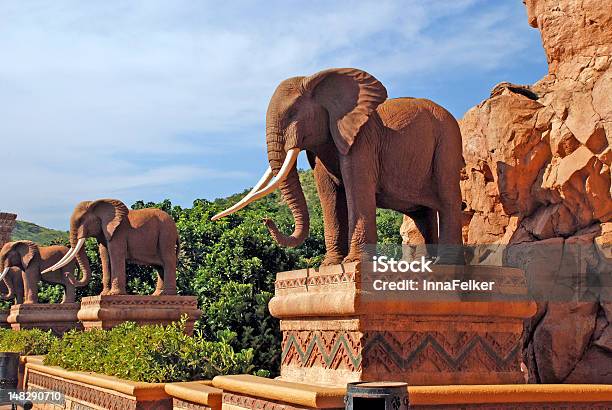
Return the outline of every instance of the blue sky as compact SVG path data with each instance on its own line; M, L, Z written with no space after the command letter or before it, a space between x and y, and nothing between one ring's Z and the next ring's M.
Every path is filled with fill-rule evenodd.
M546 73L546 62L538 31L528 26L522 1L472 0L419 1L413 0L345 2L341 1L144 1L37 1L0 2L0 135L3 151L1 210L19 213L19 218L54 228L67 229L69 216L78 201L113 196L129 204L139 199L157 201L166 198L188 207L196 197L211 199L241 191L255 183L267 165L264 142L265 109L273 90L282 79L297 75L308 75L328 67L355 67L365 69L384 83L390 97L411 96L430 98L449 109L457 118L487 97L493 86L499 82L534 83Z

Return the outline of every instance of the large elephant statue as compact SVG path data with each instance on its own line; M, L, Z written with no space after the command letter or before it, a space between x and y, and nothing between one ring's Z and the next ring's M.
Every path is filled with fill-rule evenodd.
M24 303L24 293L22 273L21 269L14 267L9 267L8 271L2 279L0 279L0 299L6 301L10 301L14 299L16 304L20 304Z
M354 68L325 69L308 77L293 77L282 82L272 96L266 115L266 134L269 168L250 193L232 207L214 216L213 220L226 216L279 188L295 219L295 226L292 235L282 234L271 220L266 220L266 224L273 238L281 245L294 247L302 244L309 234L309 214L296 167L297 154L304 149L313 170L322 207L325 232L326 255L323 264L358 261L368 245L377 243L376 207L393 209L413 218L428 244L453 245L455 255L447 256L447 262L462 263L461 244L461 211L460 174L463 164L461 135L457 122L451 114L440 106L426 99L406 98L387 99L386 88L370 74Z
M54 269L62 266L78 255L86 239L90 237L96 238L99 245L99 250L102 267L102 295L114 295L127 294L126 285L126 262L153 266L163 271L163 275L158 273L157 285L153 295L176 295L176 269L179 246L177 229L174 221L166 212L155 208L136 210L129 210L125 204L116 199L101 199L94 201L83 201L76 206L70 220L70 242L73 251L70 258L60 262Z
M38 284L40 280L53 284L60 284L64 289L63 303L74 303L76 294L75 288L86 286L91 278L91 269L84 249L80 250L78 257L79 265L82 272L82 278L78 281L74 275L77 267L74 262L68 263L57 268L52 267L68 256L69 248L59 245L40 247L32 241L16 241L6 243L0 252L0 266L3 270L0 276L0 280L3 280L9 291L8 297L14 295L19 299L20 288L16 285L20 280L23 291L23 303L38 303Z

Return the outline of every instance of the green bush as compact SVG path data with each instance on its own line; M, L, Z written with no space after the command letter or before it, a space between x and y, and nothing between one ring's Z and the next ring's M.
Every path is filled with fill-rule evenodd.
M294 220L288 207L282 202L278 191L251 204L240 212L218 221L210 221L213 215L238 201L247 191L212 201L197 199L190 208L174 207L169 199L158 203L138 201L131 208L157 207L169 213L176 222L180 237L180 250L177 271L177 286L179 294L198 296L198 306L204 313L195 326L208 341L220 341L219 335L225 335L226 330L237 335L226 342L238 351L252 347L256 353L253 362L254 368L267 370L272 377L277 376L280 366L281 334L278 321L269 314L267 304L274 292L275 274L280 271L291 270L320 265L325 253L322 214L312 171L300 171L300 178L310 212L310 236L299 248L283 248L275 243L262 222L265 217L271 217L284 233L292 232ZM126 267L128 292L134 294L150 294L155 287L157 272L153 268L130 264ZM379 244L401 244L399 230L403 217L394 211L379 209L377 213ZM92 280L88 286L77 289L77 297L99 294L102 289L98 246L94 238L86 241L86 250L92 269ZM58 302L61 298L61 288L56 285L42 284L39 291L40 300ZM65 239L53 242L68 244Z
M220 332L218 341L208 341L197 331L194 337L184 334L185 318L179 322L166 326L154 325L138 326L131 322L125 323L110 330L70 331L52 345L45 359L45 364L59 366L68 370L89 371L140 382L173 382L209 379L217 375L253 372L253 349L247 349L236 352L230 345L236 334L228 331Z
M44 331L37 329L15 331L10 329L0 329L0 351L7 352L16 352L21 354L19 355L42 355L46 354L57 339L52 333L51 331Z

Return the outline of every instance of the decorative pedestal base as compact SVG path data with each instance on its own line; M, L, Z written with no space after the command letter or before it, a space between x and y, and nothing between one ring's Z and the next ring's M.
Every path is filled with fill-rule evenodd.
M197 297L193 296L164 295L160 296L146 295L115 295L111 296L102 295L82 298L81 307L78 313L78 318L83 324L86 331L93 328L108 329L127 321L135 322L140 325L149 324L169 324L180 319L182 315L188 315L188 320L186 326L186 332L192 335L194 323L200 316L201 312L197 307Z
M362 271L360 262L319 268L277 273L275 297L270 301L269 308L273 316L280 318L283 335L281 366L281 379L294 382L341 385L356 381L402 381L412 385L525 383L520 369L523 320L535 314L536 303L525 301L465 301L461 292L435 300L425 301L421 292L419 300L415 300L405 292L373 292L371 277ZM477 266L446 266L434 265L434 274L446 278L459 276L495 281L501 293L516 295L526 294L526 287L523 272L517 269ZM486 300L493 295L484 295Z
M36 328L44 330L52 330L54 334L60 335L69 330L74 329L83 329L77 318L77 314L80 307L80 303L69 303L47 304L36 303L34 304L20 304L11 306L7 321L13 330L30 329Z

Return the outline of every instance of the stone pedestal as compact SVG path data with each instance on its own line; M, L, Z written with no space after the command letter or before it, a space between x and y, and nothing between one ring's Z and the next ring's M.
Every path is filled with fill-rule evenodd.
M460 293L437 298L431 294L399 292L385 293L372 291L372 281L359 262L325 267L278 273L275 284L275 296L269 303L270 314L281 319L282 340L281 379L294 382L345 385L349 382L390 380L406 382L410 385L481 384L525 383L520 369L523 320L536 313L535 303L525 300L526 286L523 272L518 269L480 266L460 267L434 265L434 275L448 279L456 276L495 281L498 293L513 295L516 300L496 301L493 294L483 294L479 301L468 300Z
M191 296L165 295L161 296L145 295L101 295L82 298L81 307L78 313L78 318L83 324L85 330L95 328L108 329L127 321L135 322L140 325L149 324L159 324L166 325L179 320L184 313L189 317L186 326L186 332L192 335L194 323L200 316L201 312L197 307L197 297Z
M51 330L58 336L72 329L83 329L77 318L77 313L79 310L79 303L70 303L46 304L36 303L34 304L19 304L11 306L7 321L13 330L30 329L36 328L44 330Z

